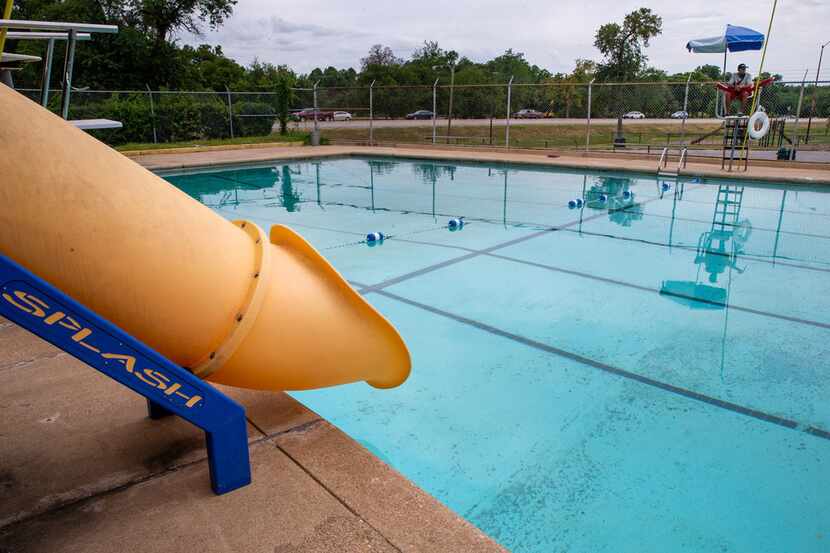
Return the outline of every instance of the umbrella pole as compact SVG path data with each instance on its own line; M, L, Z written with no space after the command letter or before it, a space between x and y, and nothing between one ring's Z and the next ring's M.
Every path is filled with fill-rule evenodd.
M724 116L728 115L727 111L726 100L726 96L724 92L718 90L717 94L716 105L716 117L717 115L717 104L721 102L721 97L723 104L721 111L721 115ZM724 82L727 82L727 58L728 48L725 43L724 48L724 54L723 65L722 78Z

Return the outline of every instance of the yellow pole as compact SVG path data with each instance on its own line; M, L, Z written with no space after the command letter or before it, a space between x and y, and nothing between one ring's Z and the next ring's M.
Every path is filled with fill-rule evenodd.
M760 67L756 77L753 98L753 103L750 112L750 116L755 113L759 100L759 85L761 81L767 48L768 46L773 22L775 15L778 0L774 0L771 14L768 26L767 34L765 38ZM744 139L743 148L745 149L748 143L749 138L748 127Z
M5 7L3 13L3 19L10 19L13 5L13 0L6 0ZM0 54L2 54L5 43L7 30L5 27L0 30Z

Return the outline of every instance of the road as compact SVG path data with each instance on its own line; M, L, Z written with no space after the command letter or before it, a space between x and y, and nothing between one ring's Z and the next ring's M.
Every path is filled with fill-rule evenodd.
M586 121L584 118L550 118L546 119L510 119L511 125L544 126L562 126L585 125ZM373 128L400 128L416 127L432 128L432 120L377 119L373 121ZM351 121L318 121L319 128L369 128L369 119L356 119ZM682 119L624 119L624 126L651 125L676 125L680 127ZM451 122L453 127L486 127L490 125L491 119L455 119ZM709 119L687 119L688 124L720 124L721 120L714 118ZM612 126L617 124L617 119L591 119L592 125L601 125ZM307 130L313 127L313 121L291 123L292 128ZM493 126L506 126L506 119L492 119ZM447 118L439 118L437 122L438 126L447 127Z

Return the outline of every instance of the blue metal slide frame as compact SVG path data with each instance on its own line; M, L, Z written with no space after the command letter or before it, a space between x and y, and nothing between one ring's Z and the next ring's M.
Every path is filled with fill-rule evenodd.
M170 414L176 414L205 431L212 489L217 494L227 493L250 483L251 479L245 412L243 407L210 385L151 349L5 256L0 255L0 315L33 333L143 396L147 399L150 417L155 419Z

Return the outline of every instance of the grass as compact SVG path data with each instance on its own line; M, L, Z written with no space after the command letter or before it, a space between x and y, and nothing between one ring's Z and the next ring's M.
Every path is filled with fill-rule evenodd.
M510 142L512 147L541 148L584 148L586 137L585 124L549 126L510 124ZM491 140L489 126L454 127L448 141L445 121L437 129L438 143L473 145L504 145L505 127L501 125L493 127ZM680 142L680 124L642 124L623 126L627 144L649 146L660 148L666 145L668 141L675 144ZM431 143L431 127L417 127L385 128L374 128L374 141L384 143ZM368 141L368 128L330 128L322 130L322 135L331 140ZM616 125L592 124L591 129L591 146L605 147L612 145ZM720 128L720 123L701 123L689 122L686 126L686 140L692 140ZM823 125L820 129L814 127L810 144L823 145L830 143L830 137ZM700 144L718 148L722 143L722 135L717 133ZM786 128L787 135L791 137L795 126L788 122ZM803 136L806 131L806 124L802 122L798 133Z
M285 135L273 134L262 136L251 136L222 139L210 139L163 143L129 143L117 146L115 150L122 151L149 150L176 148L183 148L203 146L214 146L235 145L256 144L280 142L300 142L307 143L309 139L309 134L302 132L291 132Z
M584 124L548 126L511 124L510 131L510 142L513 147L554 147L565 148L584 147L586 135ZM657 145L665 144L669 132L675 142L679 138L680 126L669 124L639 125L623 128L628 142ZM379 142L424 143L431 141L431 127L381 128L374 129L374 139ZM450 143L473 145L491 145L490 130L489 126L464 127L459 126L452 129ZM334 128L321 131L325 137L334 140L368 140L368 129ZM591 127L591 145L611 145L616 125L595 125ZM719 124L705 123L690 123L686 126L688 135L700 135L718 128ZM504 145L505 126L493 126L492 145ZM438 128L439 143L447 143L446 122Z

